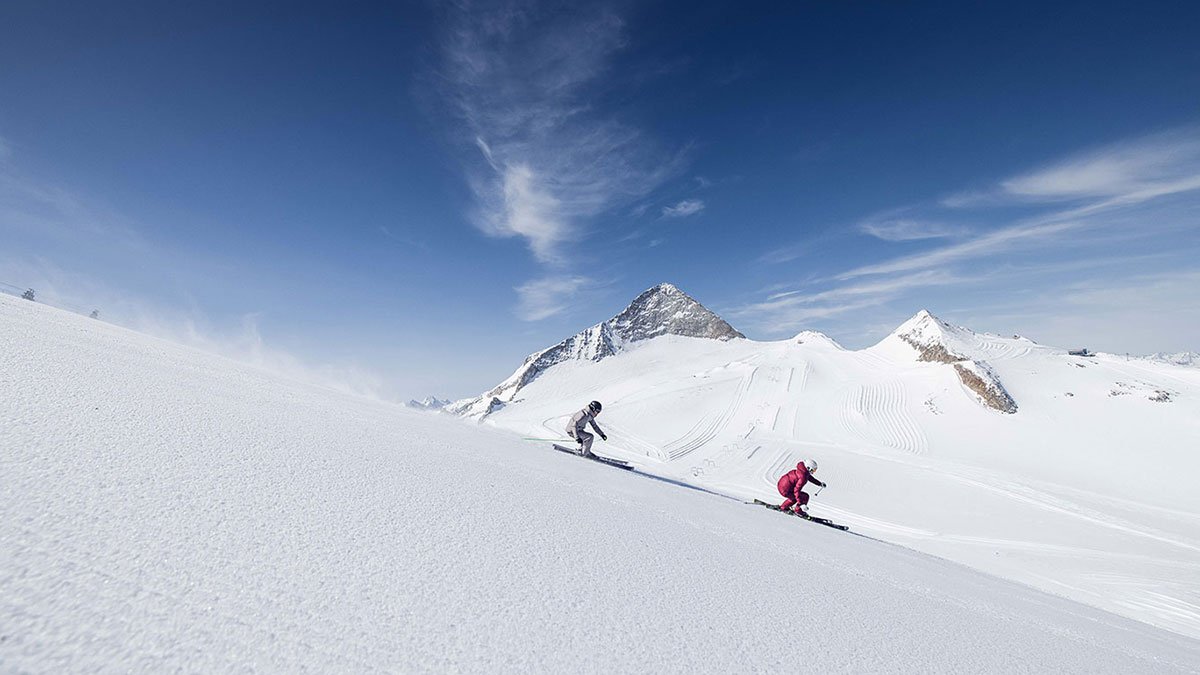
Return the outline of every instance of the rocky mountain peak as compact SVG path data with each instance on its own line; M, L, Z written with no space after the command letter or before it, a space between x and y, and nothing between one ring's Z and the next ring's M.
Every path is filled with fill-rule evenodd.
M623 341L633 342L668 334L682 336L726 340L746 337L725 321L672 284L662 283L643 292L624 310L606 323L610 325L615 336Z
M996 373L982 357L977 346L979 335L967 328L953 325L922 309L872 348L877 354L886 354L898 359L908 359L952 366L962 384L976 396L983 405L1003 413L1015 414L1018 406L1006 389Z
M452 403L444 409L455 414L484 416L513 400L517 392L555 365L568 361L599 361L620 352L625 345L665 335L713 339L725 341L745 336L698 302L670 283L661 283L641 293L621 312L607 321L597 324L546 349L528 356L512 376L481 396Z
M962 351L963 339L974 334L969 329L954 326L940 319L927 310L922 309L895 330L885 340L899 340L917 351L918 360L951 363L964 360L968 357Z

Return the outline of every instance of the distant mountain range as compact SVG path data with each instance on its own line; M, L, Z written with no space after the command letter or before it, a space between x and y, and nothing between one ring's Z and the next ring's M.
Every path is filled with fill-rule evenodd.
M515 400L523 389L554 366L571 362L597 362L620 353L641 342L665 335L725 341L746 338L726 321L672 284L662 283L643 292L622 312L551 347L529 355L511 376L482 395L439 405L452 414L483 418ZM1017 404L985 360L971 353L976 334L968 329L950 325L922 309L879 344L879 349L892 349L898 344L901 352L914 351L917 360L951 365L964 386L976 394L981 403L998 411L1011 414L1018 410ZM804 331L794 338L798 343L816 341L841 348L833 339L814 331Z
M407 407L422 410L439 410L444 408L452 402L448 400L443 400L433 396L429 396L419 401L414 399L405 404Z
M1175 365L1194 367L1200 367L1200 352L1186 351L1187 352L1165 353L1156 353L1144 356L1139 358L1158 361Z

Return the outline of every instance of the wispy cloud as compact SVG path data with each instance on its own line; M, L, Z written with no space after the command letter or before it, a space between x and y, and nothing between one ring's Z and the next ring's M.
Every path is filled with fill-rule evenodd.
M975 258L984 257L1030 245L1037 245L1053 237L1081 228L1083 223L1076 221L1062 222L1036 222L1019 224L1001 228L960 243L946 246L921 253L894 259L883 263L861 266L836 275L837 280L846 280L868 275L890 274L931 268Z
M501 0L492 2L459 2L452 8L443 53L445 91L460 121L463 138L476 147L483 162L468 168L469 182L476 198L473 220L488 235L524 238L538 261L555 266L564 262L562 247L585 236L588 219L642 198L679 170L679 157L661 149L641 131L594 106L595 95L610 84L606 79L612 59L626 46L625 23L612 11L602 7L583 10L546 3Z
M757 259L758 263L770 265L779 265L797 260L819 252L840 237L829 229L824 232L810 235L800 240L770 250L763 254ZM784 282L784 286L790 285Z
M674 218L686 217L700 213L705 209L705 204L702 200L696 199L687 199L670 206L662 207L662 213L663 217Z
M587 284L591 283L589 279L579 276L554 276L530 281L516 288L519 300L517 311L518 317L526 321L537 321L551 317L562 312Z
M1002 204L1004 200L1058 202L1075 199L1078 203L996 228L969 240L882 263L862 266L837 275L843 280L870 274L898 273L987 257L1041 244L1074 231L1094 230L1104 224L1096 216L1161 198L1200 190L1200 127L1190 127L1107 146L1072 157L1003 181L986 199L977 195L964 198L957 203Z
M1082 277L1070 285L1015 302L1011 300L995 305L976 306L963 314L962 320L986 329L990 325L997 329L1014 330L1046 344L1067 347L1087 346L1093 349L1115 352L1147 353L1153 351L1200 351L1200 305L1186 300L1200 296L1200 270L1193 269L1112 278L1107 274Z
M1088 207L1089 212L1138 203L1151 199L1200 189L1200 127L1192 126L1109 144L1070 156L1003 180L991 188L966 190L950 194L938 200L941 206L950 209L1093 200Z
M963 190L943 196L938 200L938 204L942 207L950 209L970 208L979 206L994 205L1002 201L995 190Z
M1050 201L1102 197L1106 198L1144 196L1148 198L1200 188L1196 179L1200 177L1200 128L1187 128L1106 146L1003 181L1001 187L1006 194L1021 198Z
M908 242L917 252L852 266L840 272L809 279L797 288L784 287L761 291L764 297L733 311L774 334L805 327L802 322L861 317L860 326L876 321L879 316L905 314L928 304L928 297L954 298L956 303L969 304L969 298L993 300L1001 293L1015 303L1041 303L1066 316L1061 325L1098 325L1085 317L1117 314L1111 297L1137 305L1139 293L1155 298L1162 311L1192 317L1187 309L1198 268L1186 251L1197 247L1200 180L1200 127L1192 127L1107 145L1051 162L984 188L955 193L934 205L907 206L865 218L854 230L888 241ZM817 254L831 243L818 239L769 252L762 262L787 262ZM1104 285L1113 295L1092 294L1071 282L1088 277L1099 267L1107 269ZM957 209L973 207L971 228L950 225ZM1144 281L1147 269L1168 275L1153 283ZM1013 207L1020 207L1020 219L1012 219ZM1036 301L1037 293L1046 292L1047 301ZM888 308L905 301L904 309Z
M898 242L953 237L961 236L966 232L965 228L936 222L899 218L898 219L870 220L860 223L859 228L862 232L883 240Z
M731 316L745 318L761 329L774 334L806 328L809 321L824 319L883 304L896 298L903 293L918 288L975 282L979 280L960 276L946 271L928 270L895 278L841 285L819 291L797 290L774 292L763 301L742 306L730 312Z
M811 304L816 302L864 296L881 296L912 288L962 282L964 279L943 271L927 270L917 273L881 281L863 282L850 285L844 285L820 292L806 292L802 290L795 290L775 292L767 298L769 302L754 306L760 309L777 309L784 306L798 304Z
M758 262L771 265L776 264L781 264L793 261L801 257L811 250L811 247L805 244L795 244L781 247L768 251L758 258Z
M400 234L395 232L390 228L386 226L379 226L378 229L383 236L398 243L403 244L409 247L416 248L426 251L429 251L429 246L425 243L411 237Z

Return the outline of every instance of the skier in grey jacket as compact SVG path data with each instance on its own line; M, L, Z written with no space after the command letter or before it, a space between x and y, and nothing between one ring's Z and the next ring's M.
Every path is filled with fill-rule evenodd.
M592 401L583 409L571 416L567 429L567 434L581 445L579 454L588 457L592 457L591 448L594 439L593 435L585 430L589 422L592 427L603 440L607 441L607 436L595 422L595 418L602 411L602 405L597 401Z

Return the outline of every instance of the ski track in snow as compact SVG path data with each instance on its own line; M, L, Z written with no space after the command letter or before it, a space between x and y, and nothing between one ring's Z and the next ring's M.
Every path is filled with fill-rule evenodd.
M689 432L682 437L663 446L669 461L676 461L688 455L713 440L728 424L741 407L750 388L758 368L754 367L749 374L741 379L728 405L720 414L707 418L701 418Z
M800 370L800 376L799 380L796 384L794 392L792 388L792 380L789 379L788 393L803 393L807 387L808 379L812 371L812 366L811 362L806 360L803 363ZM792 368L793 375L796 368Z
M771 487L773 493L763 501L782 500L777 490L777 484L781 476L794 468L793 454L789 451L785 450L781 450L775 454L772 460L768 463L764 464L764 469L761 475L761 482Z
M1030 346L1015 346L1010 341L994 336L981 336L974 349L983 353L986 359L990 361L1020 359L1030 354L1034 349Z
M928 443L923 433L907 412L904 390L900 382L887 382L880 384L855 386L848 390L840 409L842 426L846 431L871 443L917 455L925 454Z

